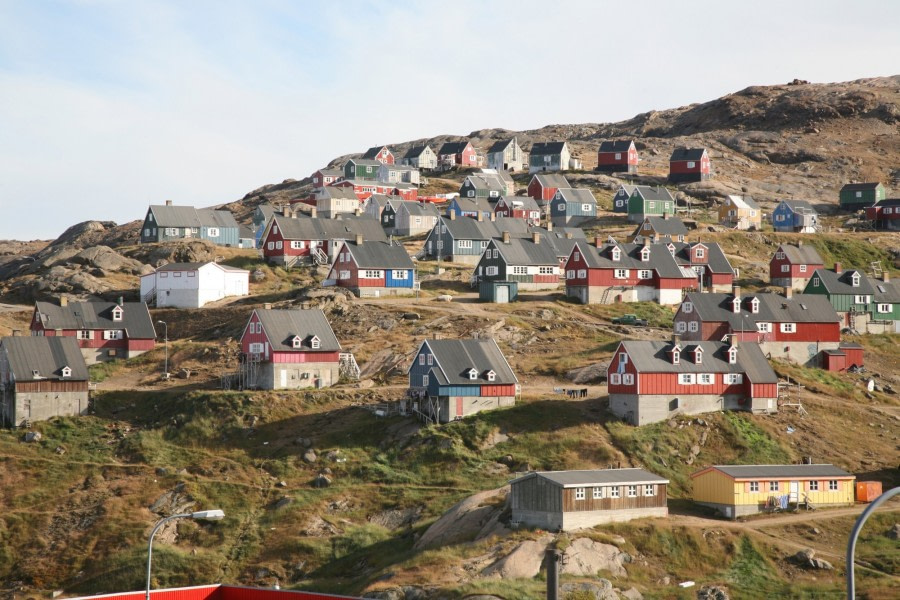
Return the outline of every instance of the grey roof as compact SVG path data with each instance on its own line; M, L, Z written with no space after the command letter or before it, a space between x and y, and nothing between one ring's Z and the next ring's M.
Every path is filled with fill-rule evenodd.
M263 217L263 221L267 221L271 216L275 214L276 210L272 205L268 204L261 204L256 207L255 211L260 213Z
M566 145L565 141L556 141L552 142L535 142L532 146L530 152L530 156L549 155L556 155L561 153Z
M423 145L421 146L416 146L409 149L405 154L404 158L408 159L415 158L419 157L422 153L424 153L426 149L430 149L430 145Z
M380 168L386 168L387 170L402 171L406 171L411 172L419 170L415 167L410 165L404 165L395 163L393 164L383 164ZM404 158L411 158L409 155Z
M676 259L664 244L650 244L646 246L650 253L649 260L644 262L641 258L642 251L646 247L641 244L605 244L599 249L594 245L582 240L578 245L580 251L589 268L603 268L648 269L656 271L659 277L669 279L689 279L696 280L696 273L688 268L682 268ZM620 261L613 261L611 257L613 247L619 247L620 253Z
M251 239L255 238L255 234L253 230L247 225L240 224L239 227L238 234L239 238L247 239Z
M227 210L200 209L190 206L158 205L151 205L150 209L153 213L156 224L161 228L170 227L206 227L237 228L238 225L231 212Z
M484 197L475 197L471 198L465 197L457 197L455 202L459 209L464 212L492 212L493 209L488 199Z
M561 196L562 199L568 203L589 203L596 204L596 199L591 191L585 188L559 188L557 191L557 195Z
M695 364L691 358L684 355L677 365L672 363L670 351L675 345L670 341L640 340L627 340L621 342L639 373L744 373L752 383L777 383L778 378L757 343L742 342L738 345L737 364L729 364L727 354L729 344L716 341L687 342L682 345L682 351L687 344L702 349L703 357L701 364Z
M451 219L447 217L441 217L439 225L443 224L451 236L456 240L487 240L501 236L501 231L507 231L512 235L530 235L527 222L523 219L498 217L495 221L486 220L482 221L471 218L461 218Z
M398 204L397 208L395 210L399 211L402 208L406 210L412 216L429 216L436 217L440 216L440 212L436 206L432 203L427 202L409 201L405 201Z
M787 260L792 264L803 264L824 265L823 260L815 248L811 245L797 246L790 244L781 244L776 252L783 252Z
M879 207L889 207L900 206L900 198L887 198L877 202L872 206Z
M532 238L516 238L510 237L509 242L505 243L497 239L492 240L488 247L492 245L498 249L507 266L559 266L559 256L568 254L574 244L574 240L569 240L568 251L557 252L558 245L554 242L562 241L557 238L545 239L542 235L539 243L535 244Z
M317 199L344 199L359 200L352 186L340 186L330 185L322 188L318 188ZM352 184L355 182L351 181L349 182Z
M836 273L832 270L821 268L815 270L811 278L818 277L822 285L829 294L856 295L874 295L876 290L873 284L875 282L868 277L862 270L852 269L845 270L840 273ZM853 273L859 273L859 285L854 287L852 284ZM887 292L884 282L876 282L883 286Z
M34 305L41 323L45 329L85 330L110 329L123 329L129 339L154 339L156 334L147 304L143 302L126 302L122 304L123 312L121 321L112 321L112 310L118 303L110 302L69 302L64 306L48 302L39 301Z
M691 148L680 147L675 149L674 150L669 161L696 161L700 160L706 151L705 148Z
M486 372L493 370L496 378L492 383L499 385L518 383L517 379L496 342L493 338L481 339L431 340L425 341L435 357L435 365L431 372L435 374L436 380L442 385L456 384L472 386L473 382L469 377L468 372L473 367L478 371L477 383L483 384L487 382Z
M633 186L632 195L637 194L646 201L674 201L674 198L668 188L661 186L652 186L636 185L638 186Z
M496 191L501 194L505 193L507 188L502 179L497 174L489 174L480 173L467 176L466 180L469 181L474 189L486 188L490 191Z
M496 142L488 149L488 153L492 153L503 152L508 146L516 141L516 137L504 140L500 140Z
M501 196L498 201L498 205L501 201L508 206L512 207L518 205L524 210L540 210L535 199L529 196Z
M684 236L689 233L683 222L680 218L672 216L665 218L661 216L645 216L644 221L640 222L631 236L636 236L641 234L645 222L649 222L655 233L661 236Z
M437 155L443 155L458 154L462 153L470 142L467 140L463 141L453 142L445 142L440 148Z
M356 165L361 166L365 166L380 167L383 163L377 160L364 158L350 158L347 163L352 162Z
M674 252L676 260L680 265L691 265L690 256L690 248L696 245L700 244L706 247L707 266L711 272L718 273L733 273L734 271L730 263L718 243L689 242L667 242L674 246Z
M335 168L323 168L316 171L324 176L342 177L344 173L343 170Z
M541 186L545 188L569 188L571 187L565 176L555 173L538 173L533 176L533 179L537 179Z
M358 246L354 243L347 242L345 247L349 250L359 268L368 269L414 269L415 266L403 246L393 245L387 242L368 242Z
M668 484L670 480L640 468L623 468L619 469L556 471L531 472L510 482L514 484L533 477L540 477L553 482L565 488L592 486L653 484Z
M392 206L396 202L401 202L403 201L402 197L395 195L373 194L368 198L367 202L376 204L382 208L388 205Z
M783 323L834 323L840 320L833 306L823 294L798 294L788 299L779 294L768 293L741 295L740 313L733 312L734 295L723 293L701 293L693 292L686 295L685 300L691 302L703 322L728 322L734 331L757 331L756 322ZM752 313L751 303L755 297L759 302L758 313Z
M205 262L175 263L170 263L157 268L155 272L166 271L191 271L196 270L206 265L211 264L226 271L250 273L248 270L238 268L223 264L216 263L211 261Z
M810 203L804 200L798 200L789 199L785 200L782 200L782 203L789 207L793 212L818 214L817 213Z
M792 464L790 465L715 465L708 468L717 470L735 479L798 478L813 478L834 477L843 478L855 476L831 464ZM694 478L705 470L692 474Z
M300 336L304 341L304 350L310 350L309 341L313 336L317 336L320 341L319 351L340 351L341 347L326 317L321 309L309 309L305 310L297 309L286 310L266 309L254 309L274 351L293 351L298 349L293 347L293 337Z
M388 149L388 151L392 153L387 146L381 145L382 146L377 146L369 148L363 155L361 159L372 159L380 153L382 149Z
M879 182L866 182L864 183L852 183L846 184L841 188L840 192L849 191L859 191L874 190L883 185Z
M9 366L16 381L24 382L49 379L83 381L89 380L89 374L77 341L74 337L60 336L13 336L0 339L0 345L8 356ZM71 376L63 378L62 369L67 366L71 369Z
M292 218L276 215L273 222L278 225L284 240L316 240L349 239L353 238L360 233L365 241L386 241L387 238L379 221L369 216L341 215L336 219L312 218L304 217Z
M634 140L615 140L613 141L602 141L597 152L627 152L630 148Z

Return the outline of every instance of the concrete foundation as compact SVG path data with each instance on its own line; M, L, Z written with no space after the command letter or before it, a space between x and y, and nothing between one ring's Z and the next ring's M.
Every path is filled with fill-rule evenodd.
M764 502L749 504L738 505L707 502L699 502L695 501L696 504L714 509L722 516L733 520L739 517L747 516L766 512L766 506ZM836 507L849 506L849 504L842 503L836 504L823 504L815 503L816 508Z
M274 364L270 362L260 364L259 371L254 387L261 389L299 389L328 387L337 383L340 377L339 363L284 363Z
M25 421L43 421L58 416L77 416L87 414L89 399L88 391L68 392L50 391L52 392L21 392L7 395L3 407L3 420L5 426L20 426Z
M781 359L797 363L803 366L819 368L819 353L823 350L827 350L838 349L840 342L835 342L763 342L759 344L762 351L768 358Z
M633 425L640 426L663 421L680 414L691 415L728 410L744 410L756 413L773 413L777 411L776 398L758 398L751 402L739 395L694 395L686 396L619 394L610 394L610 410L619 417Z
M577 511L561 513L516 509L512 510L512 521L517 521L523 525L553 531L568 531L592 527L603 524L628 521L636 519L652 517L663 518L668 516L668 507L653 507L647 508L611 510L601 511Z

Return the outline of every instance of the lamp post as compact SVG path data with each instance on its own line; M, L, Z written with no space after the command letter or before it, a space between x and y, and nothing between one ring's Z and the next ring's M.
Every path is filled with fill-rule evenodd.
M165 321L159 320L158 319L157 324L162 324L164 327L165 354L165 359L164 378L168 380L168 347L167 324Z
M148 548L147 571L146 590L145 600L150 600L151 571L152 557L152 547L153 539L157 531L166 523L171 520L182 518L189 518L199 520L220 520L224 518L224 512L218 508L212 510L200 511L191 513L177 514L164 518L158 522L152 531L149 537Z

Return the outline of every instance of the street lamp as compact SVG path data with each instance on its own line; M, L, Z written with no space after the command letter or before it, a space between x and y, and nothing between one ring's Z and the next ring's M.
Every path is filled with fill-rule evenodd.
M220 520L224 518L224 512L219 509L200 511L191 513L177 514L164 518L158 522L149 536L148 549L146 591L145 600L150 600L151 571L152 555L152 547L153 539L157 531L166 523L171 520L182 518L189 518L199 520Z
M165 361L164 378L168 380L168 347L167 324L165 321L159 320L158 319L157 324L162 324L164 327L165 352Z

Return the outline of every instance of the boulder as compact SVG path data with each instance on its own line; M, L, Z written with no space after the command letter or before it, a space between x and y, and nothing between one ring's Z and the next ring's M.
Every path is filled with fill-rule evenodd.
M595 363L587 366L571 370L566 373L566 378L576 384L587 384L605 381L607 377L607 373L608 363Z
M480 492L462 500L453 506L447 511L425 531L416 543L415 548L419 550L437 546L443 546L474 539L489 526L493 527L502 511L502 507L495 506L493 502L487 504L499 496L507 496L509 492L509 485L498 489Z
M631 560L631 556L612 545L594 541L589 538L578 538L566 549L564 555L562 573L566 574L584 576L595 576L601 570L608 572L617 577L626 577L627 573L623 565Z
M697 600L729 600L730 596L728 595L727 588L720 586L703 586L697 593Z
M893 527L886 533L888 538L896 540L900 539L900 523L895 523Z
M313 487L318 488L325 488L330 486L332 482L330 478L324 474L320 474L314 479L312 483Z
M24 441L28 443L33 443L40 442L42 438L42 433L35 431L28 431L24 437Z
M482 571L482 576L506 579L531 579L539 573L543 562L547 546L551 538L546 537L539 541L524 541L517 546L507 555L499 559Z
M303 460L308 463L315 463L318 459L317 455L314 450L310 449L303 454Z
M423 510L423 506L417 506L404 509L393 509L382 511L373 515L369 516L368 521L386 528L392 530L410 526L418 520L421 515Z
M611 582L605 579L599 579L593 582L571 583L564 583L560 587L563 597L578 594L579 598L584 597L587 593L595 600L620 600L620 597L613 588Z

